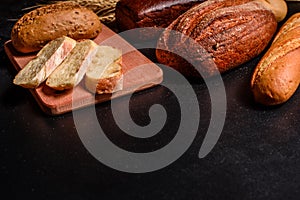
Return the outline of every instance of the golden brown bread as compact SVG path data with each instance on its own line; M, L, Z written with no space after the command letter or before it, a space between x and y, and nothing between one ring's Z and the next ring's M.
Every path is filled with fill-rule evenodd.
M69 1L42 6L26 14L18 20L12 29L11 36L12 43L16 50L23 53L27 53L37 51L41 49L48 42L64 35L72 38L76 40L81 39L90 39L96 37L101 31L101 24L97 15L91 10L76 3Z
M256 102L266 105L275 105L284 103L294 94L298 87L300 82L300 13L296 13L287 20L276 35L270 48L259 62L254 71L251 81L251 87Z
M223 0L210 0L195 6L176 19L162 34L158 43L156 53L157 58L160 63L170 66L187 76L200 76L197 70L189 63L185 60L188 59L200 71L202 76L207 77L215 75L218 71L222 73L241 65L260 54L268 44L275 32L277 27L277 23L274 15L271 10L267 9L259 2L248 0L237 0L233 1ZM177 31L175 35L173 31Z

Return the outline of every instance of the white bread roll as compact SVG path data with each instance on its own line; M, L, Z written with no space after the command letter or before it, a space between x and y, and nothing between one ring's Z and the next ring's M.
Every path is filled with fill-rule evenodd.
M46 81L46 85L56 90L61 90L70 89L76 86L83 78L85 73L88 66L91 62L93 55L94 57L96 47L99 46L95 42L89 39L78 41L76 45L65 59L53 72Z
M19 85L26 88L35 88L39 86L42 82L46 80L56 67L60 64L76 45L76 41L68 37L64 36L51 41L48 43L38 52L37 56L26 65L23 69L18 72L13 81L14 84Z
M121 50L114 48L110 46L98 46L94 57L86 72L85 81L85 85L88 90L93 93L101 94L106 93L112 93L123 89L123 80L122 67L120 63L121 62L122 54Z

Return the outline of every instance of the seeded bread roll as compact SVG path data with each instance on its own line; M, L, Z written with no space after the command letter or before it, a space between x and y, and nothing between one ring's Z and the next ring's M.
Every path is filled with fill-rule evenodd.
M90 65L87 70L85 78L85 85L88 90L94 93L100 94L107 93L112 93L123 89L123 83L122 78L123 76L122 71L122 67L120 63L121 62L122 54L121 50L108 46L98 46L95 56L94 56Z
M12 43L16 50L23 53L28 53L40 50L48 42L64 35L72 38L76 40L81 39L91 39L96 37L101 31L101 24L97 15L91 10L76 3L69 1L46 5L41 7L40 7L26 14L18 20L12 29L11 36Z
M21 70L19 72L15 77L13 81L14 84L19 85L26 88L35 88L39 86L42 82L46 80L56 67L60 64L76 45L76 41L68 37L64 36L52 41L46 44L39 52L36 57L32 60Z
M94 41L87 39L77 43L70 53L65 59L51 74L46 81L46 85L56 90L63 90L70 89L76 86L81 81L85 74L86 70L88 66L91 62L93 55L94 57L96 47L98 46Z

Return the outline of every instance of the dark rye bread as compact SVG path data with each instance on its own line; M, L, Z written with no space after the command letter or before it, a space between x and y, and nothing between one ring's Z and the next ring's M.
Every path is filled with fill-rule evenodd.
M12 43L16 50L23 53L27 53L40 50L44 45L50 41L62 36L67 36L75 40L82 39L89 39L94 38L101 32L101 24L97 15L91 10L76 3L68 1L43 6L29 12L18 20L12 29L11 36Z
M180 15L189 9L193 6L202 2L206 0L150 0L146 1L136 0L120 0L116 6L116 21L118 26L121 31L137 28L150 27L155 27L164 28L168 26L172 22ZM159 33L151 32L153 33L144 32L140 34L144 34L144 38L150 39Z
M156 55L159 62L174 68L180 72L187 76L200 76L196 70L187 60L200 70L202 76L208 77L216 74L217 70L221 73L236 67L248 61L261 53L268 44L275 32L277 27L277 23L273 13L264 7L258 2L246 0L236 0L232 1L220 0L209 0L194 7L179 17L162 33L157 46ZM173 29L178 34L173 34Z

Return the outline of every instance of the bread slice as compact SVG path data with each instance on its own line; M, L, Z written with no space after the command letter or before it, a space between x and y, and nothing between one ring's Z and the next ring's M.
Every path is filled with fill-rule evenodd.
M123 75L121 63L122 53L119 49L109 46L101 46L101 45L97 47L96 55L93 58L91 63L88 68L86 72L85 81L85 85L88 90L93 93L101 94L106 93L112 93L123 89Z
M79 41L66 58L53 72L46 81L46 85L56 90L61 90L70 89L76 86L81 81L85 74L86 70L88 66L91 62L93 55L94 57L96 47L99 46L95 42L89 39Z
M26 88L35 88L37 87L48 78L48 77L55 69L67 56L76 45L76 41L68 37L64 36L51 41L44 46L38 53L36 57L29 62L15 77L13 81L14 84L19 85Z

